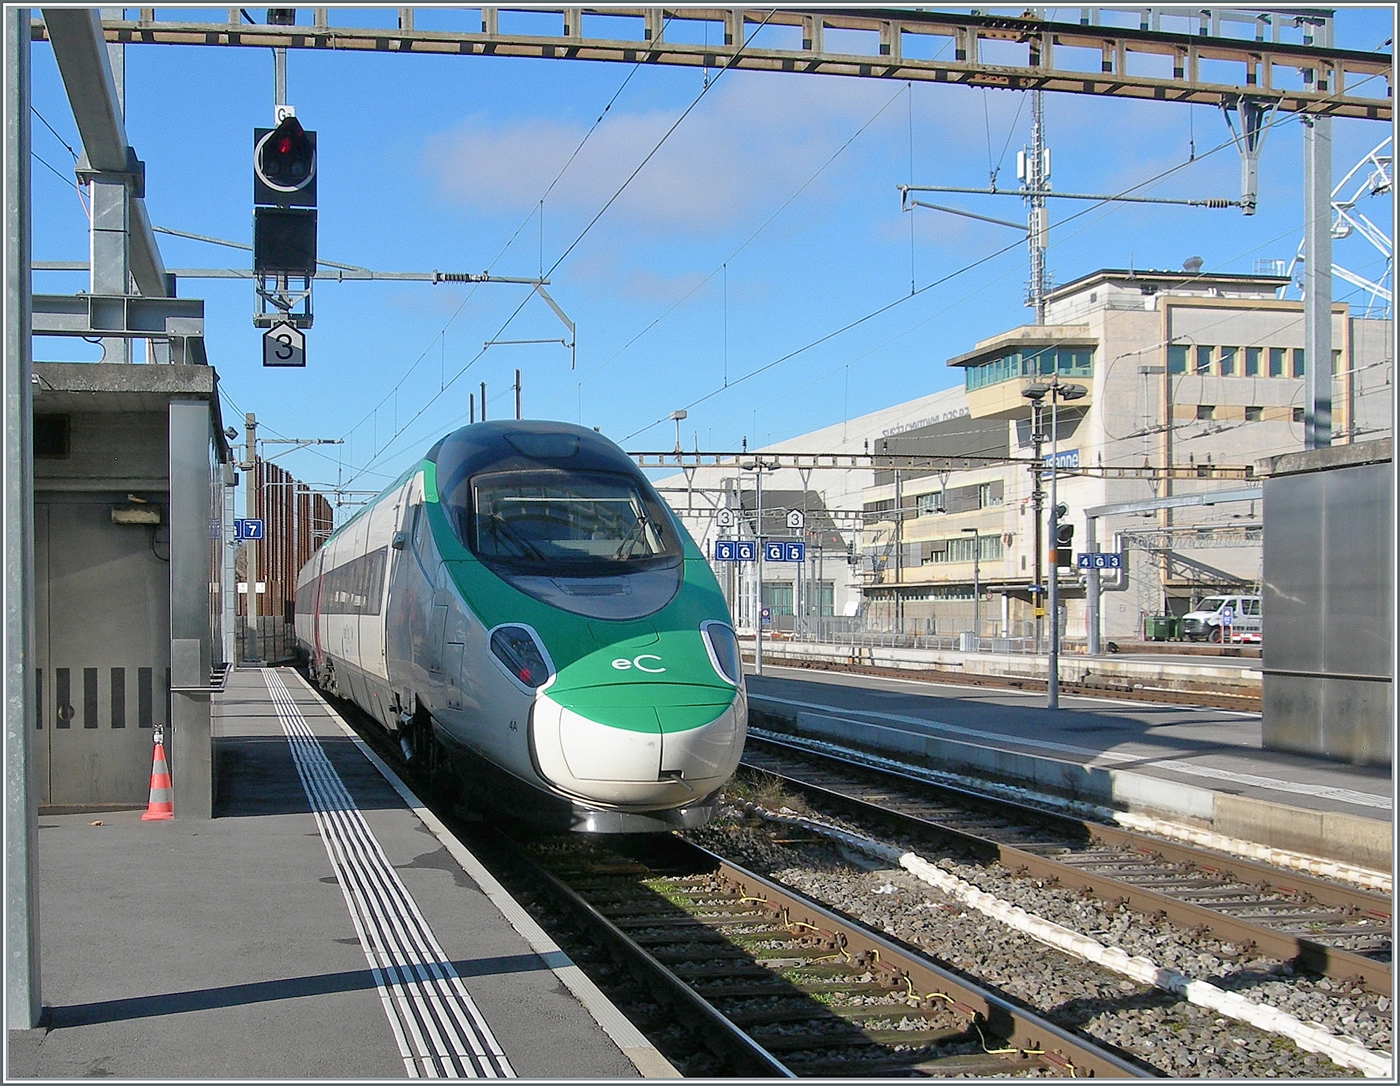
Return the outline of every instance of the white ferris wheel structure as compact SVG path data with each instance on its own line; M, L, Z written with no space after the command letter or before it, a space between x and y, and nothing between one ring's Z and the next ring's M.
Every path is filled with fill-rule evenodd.
M1359 160L1334 188L1331 194L1332 238L1338 241L1354 236L1367 242L1384 259L1380 272L1373 280L1333 260L1332 275L1361 290L1365 296L1364 316L1390 320L1392 313L1393 242L1391 236L1368 217L1366 208L1389 207L1393 181L1393 160L1392 137L1388 136ZM1300 264L1305 259L1304 244L1302 241L1287 271L1291 282L1285 293L1301 283Z

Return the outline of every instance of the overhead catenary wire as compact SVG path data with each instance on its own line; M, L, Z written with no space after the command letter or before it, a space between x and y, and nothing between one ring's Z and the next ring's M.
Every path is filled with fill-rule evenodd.
M544 203L608 114L611 109L642 65L639 60L632 68L614 92L587 131L539 198L535 206L515 230L488 265L488 272L509 250L523 230L538 213L540 233L540 278L544 280L543 265L543 211ZM473 285L457 308L429 343L424 352L379 403L353 426L347 435L362 425L401 387L434 344L441 340L445 343L446 332L474 295L478 285ZM441 375L439 394L445 392L448 384ZM479 351L464 369L469 368L482 356ZM511 315L511 320L523 307L523 303Z
M631 347L677 309L723 269L725 278L725 352L724 369L726 384L728 368L728 264L760 234L846 150L868 128L897 100L901 92L897 92L831 156L771 215L756 229L712 271L610 356L580 378L580 389L583 380L591 377ZM952 44L950 39L934 55L935 59L948 49ZM910 93L910 107L912 112L912 83L907 83ZM911 168L912 172L912 150L911 146Z
M854 328L951 279L964 274L1020 246L1022 242L1018 240L967 265L909 294L884 305L778 358L771 361L684 405L683 409L688 410L742 383L800 355L841 334ZM1156 183L1177 172L1235 145L1233 139L1220 143L1206 151L1130 186L1113 195L1119 198ZM1060 228L1075 220L1107 208L1105 214L1113 212L1117 202L1112 196L1098 201L1060 221ZM1296 123L1300 116L1291 114L1284 117L1274 115L1265 124L1266 129L1279 125ZM626 441L668 420L669 415L654 421L623 437Z
M894 307L895 303L881 307L872 313L849 324L840 329L835 332L819 338L789 354L745 375L734 381L727 382L727 387L733 387L738 383L767 370L780 363L800 354L837 334L864 322L874 316L876 316ZM566 258L569 254L598 221L611 203L614 202L622 190L620 189L610 199L599 214L595 216L569 247L552 266L551 270L558 267L560 262ZM1124 189L1123 193L1130 193L1137 189L1156 182L1192 163L1189 160L1187 163L1183 163L1175 167L1170 168L1151 178ZM1019 241L1003 249L989 255L981 261L974 262L968 269L962 269L958 272L953 273L954 275L963 273L962 271L967 270L989 260L994 259L1013 248L1018 247ZM1101 209L1103 205L1099 202L1094 204L1082 211L1070 216L1063 221L1066 223L1082 216ZM439 397L434 396L427 405L413 416L400 432L405 432L424 412L431 403ZM384 453L388 451L393 439L386 444L383 449L377 449L375 454L362 470L367 469L369 465L377 461ZM1194 161L1198 161L1228 146L1233 146L1233 143L1226 142L1214 148L1202 155L1198 155ZM1285 120L1291 122L1298 118L1290 115L1285 118L1281 118L1277 116L1270 119L1267 123L1267 127L1271 127L1276 124L1284 123ZM931 287L936 286L945 281L948 277L936 282L927 285L923 288L913 294L906 296L902 301L922 293ZM703 402L724 389L720 389L710 393L698 400L694 401L695 404ZM642 432L650 427L666 420L667 419L660 419L639 430L634 432L630 437ZM517 308L505 322L507 325L518 313L525 303L522 303L522 306ZM701 95L687 107L686 113L689 112L703 95L706 91L702 90ZM662 138L662 143L675 130L676 126L674 124ZM623 184L624 189L636 175L638 171L634 171ZM643 161L643 166L651 156L655 154L657 148L653 148L653 151ZM459 372L458 376L468 368L476 359L474 358L471 362ZM733 62L724 69L719 74L723 74ZM452 382L448 382L446 387L450 387ZM580 380L580 392L582 382ZM753 40L751 35L749 40ZM681 120L686 115L683 114ZM502 325L503 330L506 325ZM713 86L713 80L710 85ZM400 435L396 434L395 438ZM653 322L653 326L657 322ZM496 334L500 334L499 330ZM477 358L481 357L478 354Z
M656 327L717 275L723 275L725 336L724 346L726 382L728 358L728 265L764 231L851 146L903 93L902 89L889 99L834 152L802 184L707 275L612 354L582 375L580 381L589 379L623 354Z
M919 288L909 295L902 296L871 311L733 380L725 387L715 389L683 406L687 410L820 345L933 289L1022 246L1020 238ZM1161 180L1188 164L1179 164L1123 190L1124 195ZM1062 224L1090 213L1110 201L1104 200L1062 220ZM668 416L657 420L627 435L623 440L628 440L667 420ZM1223 143L1208 154L1234 144Z
M726 72L732 69L753 39L767 24L774 13L770 11L759 25L740 46L715 76L702 89L607 201L550 267L543 279L552 274L582 241L612 205L617 200L698 104ZM381 454L438 400L485 352L484 347L447 383L446 387L430 398L398 432L394 434L381 450L377 450L368 463L375 463ZM521 311L528 300L528 296L506 319L489 339L497 339Z

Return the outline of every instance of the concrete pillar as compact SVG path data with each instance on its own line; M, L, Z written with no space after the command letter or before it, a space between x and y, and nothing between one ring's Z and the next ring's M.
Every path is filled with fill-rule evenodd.
M206 400L171 400L169 407L171 654L172 688L208 686L212 645L210 586L213 556L210 526L214 519L210 404ZM175 816L181 819L206 819L212 816L212 763L209 695L172 693L170 754Z

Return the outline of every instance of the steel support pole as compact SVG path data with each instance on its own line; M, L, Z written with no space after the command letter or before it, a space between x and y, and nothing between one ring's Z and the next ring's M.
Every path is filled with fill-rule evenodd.
M5 801L5 937L7 1030L37 1027L40 1017L39 903L36 864L37 840L37 795L33 784L35 700L31 650L34 643L32 405L30 319L30 11L26 8L6 8L3 21L5 154L4 158L5 274L3 461L0 470L3 486L4 609Z
M222 506L223 515L219 540L222 575L221 595L222 615L222 661L231 667L236 659L237 632L236 627L236 573L234 567L235 550L229 536L236 515L235 504L235 489L232 485L223 487Z
M262 660L257 593L257 562L259 546L255 540L245 540L246 567L245 574L247 585L245 606L248 626L248 640L243 662L250 664L261 664ZM244 480L245 516L250 520L257 518L258 487L257 483L258 463L256 440L257 421L254 413L246 413L245 418L245 476Z
M895 555L894 614L896 633L902 635L904 631L903 620L904 616L903 599L901 589L903 580L902 483L902 471L896 470L894 474L894 547Z
M980 638L980 530L974 528L974 600L973 643L974 649L978 649Z
M1317 116L1304 119L1304 189L1305 241L1304 281L1304 356L1305 370L1304 445L1307 450L1331 445L1332 350L1331 304L1332 300L1331 167L1331 118Z
M90 291L99 295L126 295L131 289L130 272L131 201L127 178L120 174L98 175L91 178L89 186L91 215L90 232ZM108 44L106 48L120 120L124 123L124 45ZM132 342L126 338L104 337L101 341L104 362L130 363L132 359ZM121 18L121 9L105 8L100 10L103 18Z
M1087 650L1089 655L1096 655L1100 653L1101 627L1100 611L1101 607L1101 586L1099 570L1092 566L1086 572L1086 600ZM1098 519L1091 515L1086 517L1085 551L1092 554L1097 552L1096 532Z
M274 61L274 107L287 105L286 80L286 48L277 47L273 49Z
M757 605L755 611L756 625L755 642L755 674L763 676L762 646L763 642L763 570L764 556L762 483L763 465L760 461L756 467L756 559L757 581L756 587Z
M1030 152L1027 156L1026 175L1024 179L1025 189L1033 193L1028 199L1030 209L1027 230L1030 261L1029 304L1034 308L1035 325L1045 324L1046 268L1046 250L1048 246L1048 215L1044 193L1048 187L1048 175L1046 169L1043 123L1043 92L1035 89L1032 94L1032 135Z
M1042 407L1038 401L1032 404L1031 426L1034 455L1032 501L1035 514L1034 545L1034 583L1031 590L1033 604L1035 651L1039 652L1042 644L1043 628L1044 601L1042 596L1043 572L1042 562L1044 553L1042 532L1044 499L1043 490L1042 450L1043 446L1042 419Z
M1058 661L1059 647L1058 586L1058 531L1059 517L1057 501L1057 482L1058 472L1057 449L1057 413L1059 386L1057 379L1050 392L1052 403L1050 510L1049 531L1051 545L1055 547L1055 559L1048 564L1048 587L1050 632L1047 683L1047 709L1059 709Z

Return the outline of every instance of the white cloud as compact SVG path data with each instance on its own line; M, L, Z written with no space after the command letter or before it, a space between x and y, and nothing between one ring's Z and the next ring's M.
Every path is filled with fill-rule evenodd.
M856 131L902 90L897 83L731 72L701 101L608 211L608 224L669 234L697 235L742 228L792 195ZM589 123L538 117L515 121L478 113L426 141L423 165L444 198L465 210L527 215L589 129ZM674 123L682 107L629 107L625 96L588 140L550 196L545 212L547 233L551 216L593 217ZM883 184L906 179L908 147L908 107L897 100L804 195L804 210L833 202L853 176L867 195L872 165L883 166ZM974 109L942 109L916 87L916 160L939 157L985 139L982 104L966 94L957 96ZM997 101L993 114L1005 114L1005 103ZM997 115L1003 131L1010 122Z

